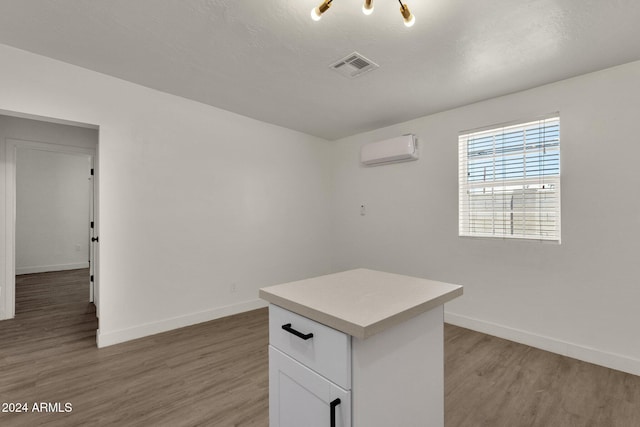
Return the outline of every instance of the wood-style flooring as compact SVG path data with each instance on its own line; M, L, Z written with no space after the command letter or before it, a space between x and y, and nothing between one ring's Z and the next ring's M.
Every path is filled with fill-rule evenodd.
M617 371L454 326L445 324L445 414L447 427L467 426L476 427L515 427L524 426L547 427L640 427L640 377Z
M267 349L268 337L267 310L261 309L101 349L95 347L96 318L94 306L88 302L87 270L17 276L16 286L16 319L0 321L0 403L27 403L30 413L0 413L0 426L161 426L268 427L268 372ZM640 427L640 378L446 324L445 331L445 387L446 427L515 427L526 426L549 427ZM57 412L31 413L34 404L46 403ZM66 403L71 404L71 412L64 412ZM412 427L426 427L417 422Z

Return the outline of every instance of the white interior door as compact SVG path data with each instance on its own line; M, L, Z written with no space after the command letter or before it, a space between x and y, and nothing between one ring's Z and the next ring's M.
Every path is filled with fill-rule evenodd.
M90 273L89 282L89 301L95 303L95 298L96 294L95 289L95 247L98 242L96 241L97 237L95 219L95 198L94 161L93 156L89 158L90 177L89 178L89 237L89 275Z

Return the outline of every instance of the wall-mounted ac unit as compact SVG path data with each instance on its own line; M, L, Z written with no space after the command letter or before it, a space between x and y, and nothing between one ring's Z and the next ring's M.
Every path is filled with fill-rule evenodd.
M365 144L361 148L361 163L368 166L375 166L384 164L409 161L418 159L418 150L416 137L411 134L401 136L377 142Z

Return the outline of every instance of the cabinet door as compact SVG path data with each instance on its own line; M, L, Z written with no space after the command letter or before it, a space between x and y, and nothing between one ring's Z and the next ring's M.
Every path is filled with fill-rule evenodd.
M351 398L350 391L345 390L271 346L269 346L269 373L270 427L351 427Z

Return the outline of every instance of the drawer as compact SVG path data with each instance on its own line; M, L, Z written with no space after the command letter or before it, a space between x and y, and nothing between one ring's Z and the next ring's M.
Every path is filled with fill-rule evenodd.
M277 306L269 304L269 338L270 344L289 356L325 377L336 384L347 390L351 389L351 337L344 333ZM306 339L294 334L298 332L302 335L313 334L312 338ZM290 325L287 330L283 329L283 325Z

